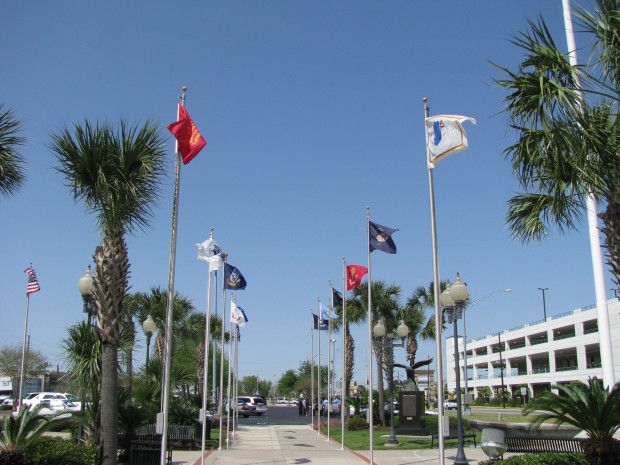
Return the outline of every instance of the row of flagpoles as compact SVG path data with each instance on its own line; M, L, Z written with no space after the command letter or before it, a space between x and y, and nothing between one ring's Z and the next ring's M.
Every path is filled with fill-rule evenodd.
M331 342L331 320L334 316L332 308L342 305L342 360L343 382L341 388L342 397L348 396L348 388L345 384L346 376L345 333L346 323L346 292L360 286L363 276L368 275L367 311L368 333L367 379L368 383L370 464L374 461L373 432L373 393L372 318L373 312L372 289L372 272L371 253L376 250L391 254L396 254L396 245L392 236L398 229L381 225L370 220L370 207L367 207L367 229L368 235L367 266L357 265L347 265L343 258L343 287L346 291L341 294L330 286L331 310L327 309L318 301L317 314L312 313L312 331L319 330L318 347L318 381L317 396L320 401L320 330L329 330L328 338ZM425 118L427 157L427 166L429 173L434 282L435 294L435 321L441 322L442 318L439 300L440 286L437 250L434 203L433 170L440 161L451 155L467 149L468 145L467 136L462 124L466 121L476 122L474 118L455 115L441 115L429 117L425 99ZM438 374L437 379L438 386L439 430L443 432L443 386L441 337L442 325L438 323L436 327L436 343ZM439 435L440 463L444 463L443 444L443 436ZM344 448L344 403L341 407L342 427L342 448ZM328 419L328 442L329 440L329 421L330 407L327 411ZM328 368L328 387L330 382L330 372ZM328 403L332 402L328 393Z

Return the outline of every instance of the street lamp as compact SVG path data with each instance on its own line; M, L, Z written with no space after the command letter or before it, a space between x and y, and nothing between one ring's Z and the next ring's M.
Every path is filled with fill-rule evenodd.
M547 289L549 288L538 288L538 290L542 291L543 304L544 320L545 322L547 318L546 313L546 308L545 291L549 290Z
M90 328L91 322L91 318L95 313L95 308L93 296L94 292L94 278L92 274L91 266L89 265L83 277L79 279L78 284L78 288L81 295L83 299L83 312L88 315L88 325Z
M405 347L407 337L409 333L409 328L402 319L396 329L396 336L400 339L400 343L393 342L394 336L391 332L386 334L386 328L383 322L379 321L373 328L373 333L375 337L380 338L383 346L383 350L388 352L389 368L388 366L389 374L388 383L390 398L390 436L385 445L399 445L395 435L394 418L394 392L393 369L394 360L393 347Z
M146 356L145 369L148 365L149 357L149 351L151 338L154 332L156 331L157 327L150 314L149 314L146 319L142 324L143 330L146 336L146 340L147 344L146 349Z
M460 374L457 323L458 319L462 316L463 304L468 296L467 286L462 281L458 273L457 274L454 284L447 286L440 296L441 305L447 317L448 323L453 323L454 333L455 372L456 380L457 416L458 442L458 448L454 463L456 465L467 465L468 461L466 458L463 447L462 414L461 407Z

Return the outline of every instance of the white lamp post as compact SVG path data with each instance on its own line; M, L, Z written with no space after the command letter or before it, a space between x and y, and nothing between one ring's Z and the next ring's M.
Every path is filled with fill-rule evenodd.
M95 313L95 309L93 296L94 292L94 279L90 265L89 265L83 277L79 279L78 284L78 288L81 295L83 299L83 312L88 314L88 326L90 327L91 323L91 319Z
M388 350L389 362L389 382L390 406L390 436L385 445L399 445L395 435L394 418L394 392L393 369L393 347L405 347L406 339L409 333L409 329L403 320L401 320L396 330L396 334L402 342L398 343L393 342L394 335L390 332L386 334L386 328L383 321L379 321L373 328L373 333L376 338L380 338L382 342L384 352Z
M460 373L458 343L457 321L461 317L463 304L468 296L467 286L462 281L458 272L454 284L447 286L440 296L440 301L449 323L453 323L454 333L455 374L456 378L457 416L458 440L458 444L457 453L455 458L454 465L466 465L469 463L465 456L463 445L462 418L460 383Z
M145 368L149 367L148 366L149 356L149 351L151 338L153 334L157 328L155 323L150 314L149 314L146 319L142 324L143 330L146 336L147 347L146 348L146 357Z

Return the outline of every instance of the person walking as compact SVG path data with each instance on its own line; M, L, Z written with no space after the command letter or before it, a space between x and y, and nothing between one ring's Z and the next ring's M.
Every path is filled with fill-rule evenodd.
M303 414L303 400L300 398L298 401L298 410L299 416L302 416Z

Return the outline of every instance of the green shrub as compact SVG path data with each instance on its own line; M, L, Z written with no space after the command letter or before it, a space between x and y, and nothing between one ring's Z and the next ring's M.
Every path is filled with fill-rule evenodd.
M369 425L366 421L365 419L360 416L355 416L350 418L347 425L347 429L350 431L357 431L369 429Z
M478 462L482 465L567 465L588 465L588 462L584 454L570 453L538 453L534 454L528 454L513 456L504 460Z
M99 451L95 445L78 444L72 441L57 437L44 436L37 439L27 446L25 450L25 455L30 461L32 465L98 465Z

